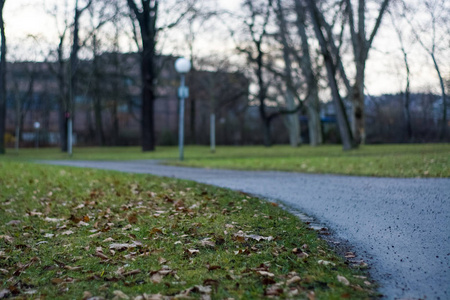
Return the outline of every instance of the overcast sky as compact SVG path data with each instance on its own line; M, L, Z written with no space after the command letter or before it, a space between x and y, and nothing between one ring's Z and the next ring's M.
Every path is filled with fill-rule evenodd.
M57 32L54 19L45 13L43 6L44 1L48 6L53 0L6 0L4 15L7 33L7 40L9 48L8 59L13 60L36 59L39 51L28 51L32 49L45 48L45 44L56 43ZM392 29L392 24L388 15L386 15L382 26L375 40L374 47L371 51L366 71L366 84L367 92L374 95L385 93L395 93L403 89L405 84L404 67L397 37ZM411 62L411 85L413 91L431 91L439 93L439 82L431 60L419 45L408 41L409 55ZM201 38L197 40L195 46L205 52L214 50L217 51L226 51L231 54L233 45L230 41L222 45L223 38L204 34L204 40ZM442 67L441 71L445 77L450 78L450 53L448 49L439 55L438 59ZM238 10L240 0L219 0L219 5L230 10ZM181 42L175 51L179 54L187 54L187 47ZM37 37L37 39L30 39L30 35Z

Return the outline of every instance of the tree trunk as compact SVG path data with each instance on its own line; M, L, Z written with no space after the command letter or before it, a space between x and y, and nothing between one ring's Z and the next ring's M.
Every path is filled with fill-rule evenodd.
M404 105L405 127L406 127L407 135L408 142L411 142L412 138L412 128L410 112L410 71L409 64L407 59L407 55L405 51L403 51L406 71L406 85L405 90Z
M5 0L0 0L0 24L1 38L0 61L0 154L4 154L6 152L5 147L5 143L6 119L6 100L7 95L6 90L6 55L7 51L6 44L6 39L4 23L3 16L3 9Z
M365 125L364 86L364 81L365 63L361 62L357 62L357 70L356 79L355 83L353 87L352 102L352 111L353 117L352 128L354 139L357 144L365 144L365 140L366 136L365 131Z
M285 17L284 18L283 8L281 4L281 0L277 0L277 15L279 23L279 27L281 42L283 46L283 58L285 65L285 77L287 85L286 89L285 98L286 106L289 111L294 111L296 108L296 104L294 99L293 88L293 84L292 71L291 67L292 63L289 51L290 47L287 40L287 27ZM301 144L300 129L300 125L299 118L297 113L289 113L285 118L289 134L289 139L291 147L297 147Z
M141 128L142 150L145 151L154 151L155 147L154 118L154 104L155 98L154 94L155 80L155 62L156 56L155 52L157 27L156 26L156 22L158 14L158 0L141 0L142 6L142 11L139 9L134 0L127 0L128 5L135 15L140 27L142 41L141 62L142 105L141 110Z
M339 130L340 132L344 150L348 150L358 147L354 140L348 120L343 101L340 95L336 75L336 67L334 63L326 41L322 31L322 26L320 23L320 19L318 15L318 10L314 0L308 0L308 8L310 12L315 33L319 43L326 67L328 80L332 94Z
M102 108L101 93L101 89L100 85L101 77L98 62L97 48L98 48L96 35L94 33L93 38L93 68L94 66L93 74L94 72L93 85L94 94L93 97L93 103L95 123L95 136L98 146L105 146L105 140L103 127Z
M142 80L142 98L141 121L141 126L142 148L143 151L153 151L155 148L154 121L154 88L153 90L154 72L153 62L154 56L154 50L153 45L144 45L141 70L142 70L141 76Z
M439 137L440 141L444 141L446 137L447 127L447 113L446 96L445 87L443 79L438 65L433 52L432 51L431 55L438 77L440 81L441 92L443 109L442 112L443 116L442 120L440 133Z
M318 90L318 84L316 76L314 73L309 47L308 37L306 31L306 8L301 4L300 0L295 0L295 7L297 15L296 26L297 24L298 33L301 39L302 56L300 58L300 64L303 72L306 78L308 90L308 97L306 101L308 117L308 124L310 143L311 146L316 146L323 143L322 128L320 118L320 104Z

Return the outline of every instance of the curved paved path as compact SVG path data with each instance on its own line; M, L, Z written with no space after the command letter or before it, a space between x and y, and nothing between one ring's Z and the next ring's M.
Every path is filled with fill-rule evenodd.
M450 299L450 179L398 179L306 174L279 172L235 171L175 167L159 165L154 161L101 162L95 161L54 161L45 163L116 170L126 172L145 173L193 180L204 183L239 190L269 198L279 200L314 217L331 229L338 237L349 241L358 256L367 261L372 268L371 272L374 279L381 284L380 292L390 299L418 298L435 299Z

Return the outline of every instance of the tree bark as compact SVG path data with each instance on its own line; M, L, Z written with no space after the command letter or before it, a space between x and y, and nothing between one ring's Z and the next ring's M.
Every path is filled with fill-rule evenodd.
M6 153L5 144L6 118L6 102L7 98L6 87L6 53L7 55L6 38L5 29L4 25L3 12L4 5L6 0L0 0L0 29L1 33L0 66L0 154Z
M308 90L308 96L306 100L308 119L308 127L311 146L316 146L323 143L322 129L320 117L320 107L318 82L313 70L313 68L309 46L308 37L306 31L306 8L302 5L300 0L295 0L295 6L297 17L296 23L298 32L301 39L302 56L300 58L300 63L303 73L306 78Z
M364 92L365 67L369 51L372 45L375 36L381 24L383 16L387 9L390 0L383 0L380 7L374 26L368 39L366 36L366 20L365 16L366 6L366 0L358 0L358 23L356 26L352 6L350 0L345 0L346 6L346 10L348 17L356 70L356 74L355 81L349 95L349 97L352 102L352 113L353 117L352 128L354 139L359 144L364 144L366 137L365 129Z
M431 55L435 69L437 73L440 83L441 93L442 99L443 111L442 112L443 116L440 133L439 137L440 141L444 141L446 137L447 127L447 113L446 96L445 87L444 83L439 67L435 58L434 52L431 52Z
M93 74L93 87L94 91L93 96L93 103L95 123L95 135L98 146L105 146L105 138L104 134L103 125L102 110L103 112L102 103L102 96L100 84L101 78L100 70L97 51L98 50L97 39L96 35L94 33L93 38L93 69L94 67Z
M142 105L141 110L141 128L142 150L145 151L153 151L155 147L154 118L154 105L155 97L154 93L155 81L155 63L156 55L155 51L156 41L156 21L158 13L158 1L141 0L142 6L142 11L139 10L134 0L126 0L129 6L137 18L140 28L142 41L141 62Z
M310 13L315 33L319 43L326 67L328 80L332 94L339 130L340 132L344 150L348 150L358 147L354 139L351 130L343 101L339 91L336 75L336 67L329 49L328 49L330 41L327 42L322 31L323 26L321 23L321 19L318 14L320 13L314 0L307 0L308 9Z
M287 85L285 95L286 108L290 111L295 110L296 104L294 99L293 86L292 69L291 67L292 63L289 50L290 48L287 39L287 27L286 22L283 11L283 8L281 4L281 0L277 0L277 15L278 19L281 42L283 46L283 57L285 65L285 77ZM291 147L297 147L301 144L300 129L300 124L298 116L298 113L290 113L285 116L289 134L289 139Z

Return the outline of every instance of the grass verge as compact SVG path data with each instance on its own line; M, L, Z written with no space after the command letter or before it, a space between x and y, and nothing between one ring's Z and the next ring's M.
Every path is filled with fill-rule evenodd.
M355 150L343 152L340 145L327 145L313 148L308 146L294 148L287 146L274 146L269 148L260 146L245 146L241 147L229 146L218 147L216 153L210 153L209 148L205 146L186 146L185 151L185 159L182 163L178 161L178 147L157 147L156 151L144 153L137 147L74 148L73 160L116 160L159 159L164 160L166 164L208 168L217 168L251 170L274 170L310 173L324 173L354 175L394 177L450 177L450 144L402 144L400 145L365 145ZM65 153L61 153L57 148L51 149L23 149L17 154L10 149L5 156L0 156L0 160L64 159L69 159Z
M240 193L189 182L151 176L107 171L36 165L29 163L0 161L0 276L1 280L0 297L15 296L25 298L80 299L94 296L119 299L160 299L176 297L252 299L273 296L284 298L335 299L346 298L361 299L376 296L372 285L359 268L350 268L347 262L333 253L314 231L309 229L295 217L271 203Z

